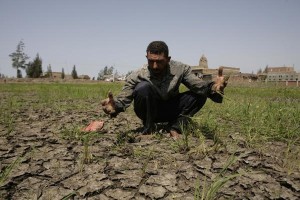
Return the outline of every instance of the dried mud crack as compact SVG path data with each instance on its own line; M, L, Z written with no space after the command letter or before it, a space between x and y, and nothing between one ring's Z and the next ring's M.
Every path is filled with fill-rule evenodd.
M140 121L131 113L121 113L116 119L109 119L102 113L98 113L94 109L101 110L98 105L94 103L93 109L83 111L61 111L50 108L42 109L31 107L20 109L13 113L15 121L12 129L4 124L0 124L0 163L1 175L4 181L0 185L0 199L128 199L193 199L202 192L223 181L223 185L218 189L215 199L300 199L300 172L296 170L288 171L284 162L282 151L286 148L286 144L279 142L271 142L266 144L264 149L251 148L244 145L242 137L238 134L230 133L217 148L212 138L207 137L204 143L200 143L198 138L189 135L189 148L182 150L180 141L174 141L163 133L137 141L134 131L141 126ZM106 126L100 132L84 136L78 130L92 120L103 118Z

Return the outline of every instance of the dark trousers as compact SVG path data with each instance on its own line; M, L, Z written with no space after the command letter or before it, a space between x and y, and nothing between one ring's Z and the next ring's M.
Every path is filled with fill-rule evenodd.
M200 96L190 91L185 92L179 94L175 97L166 101L162 100L153 87L149 82L144 81L138 84L134 90L133 94L134 100L134 110L137 116L143 121L144 127L144 133L148 133L153 131L153 127L154 123L164 122L168 122L170 129L174 129L179 132L187 125L189 121L189 117L191 117L199 111L204 105L206 101L207 97Z

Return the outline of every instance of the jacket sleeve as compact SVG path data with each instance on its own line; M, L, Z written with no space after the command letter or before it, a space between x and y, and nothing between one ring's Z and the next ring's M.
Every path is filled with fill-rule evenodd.
M119 112L124 112L131 104L133 100L133 92L135 87L138 82L137 73L134 72L126 78L126 82L121 91L118 95L115 100L116 104L116 111Z
M199 95L204 96L209 98L213 101L217 103L222 103L223 98L220 94L216 93L215 93L211 90L212 86L215 83L212 81L204 81L202 80L192 73L191 67L186 65L183 69L184 69L183 74L182 83L189 89L195 93Z

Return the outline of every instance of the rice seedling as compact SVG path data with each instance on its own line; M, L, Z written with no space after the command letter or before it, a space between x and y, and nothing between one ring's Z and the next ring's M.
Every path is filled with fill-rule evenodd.
M0 188L2 185L7 179L11 173L14 168L21 163L22 157L20 156L18 157L10 164L2 171L0 173Z
M230 180L235 178L239 176L241 176L241 174L235 173L237 174L225 175L225 174L229 166L230 166L236 162L240 158L233 155L231 155L227 160L222 169L218 174L212 181L210 184L207 184L206 177L204 183L204 184L201 191L200 186L199 180L198 180L195 185L194 199L197 200L211 200L216 199L218 193L223 186Z
M10 110L4 110L0 109L2 110L1 113L0 120L1 124L3 124L6 128L6 133L4 134L10 134L14 129L14 118L12 114L12 111Z
M10 92L6 92L7 96L3 97L0 98L0 124L4 125L6 129L6 134L7 134L11 133L14 129L14 124L15 122L16 116L14 116L14 112L19 109L22 105L22 103L23 103L21 99L19 99L19 95Z
M90 150L90 142L92 139L93 138L98 136L98 133L94 132L89 132L91 133L84 133L86 134L81 133L80 141L81 139L83 149L81 155L78 157L80 158L79 163L79 170L81 173L84 169L84 165L86 164L89 164L93 162L93 159L94 157Z
M143 177L146 173L146 170L148 165L150 161L157 157L157 153L153 148L135 148L133 151L133 155L134 157L140 159L138 160L142 160L142 165L141 172L143 175Z
M73 124L72 123L71 127L67 127L63 126L62 131L61 129L60 134L61 138L65 139L66 140L83 140L83 135L79 127Z
M189 143L189 137L191 129L191 125L186 127L183 126L183 124L180 124L181 129L182 131L182 135L181 139L177 140L176 141L178 148L179 152L188 152L190 150Z
M4 182L8 179L9 176L16 167L25 160L29 156L27 155L31 156L33 148L32 150L31 148L31 150L27 152L23 155L18 156L14 161L4 168L2 169L4 170L0 171L0 187L2 186Z
M90 143L91 135L89 134L88 133L85 137L84 135L83 142L84 149L83 154L83 159L84 163L88 164L89 163L92 161L93 157L93 156L90 151L89 144Z
M63 197L62 200L66 200L73 199L75 198L73 197L77 195L77 192L75 191L73 192L72 192L69 194Z
M300 142L298 140L290 141L288 142L286 150L284 152L284 159L282 165L283 168L285 168L288 175L292 174L292 173L300 167L300 148L296 148L299 146L295 145Z

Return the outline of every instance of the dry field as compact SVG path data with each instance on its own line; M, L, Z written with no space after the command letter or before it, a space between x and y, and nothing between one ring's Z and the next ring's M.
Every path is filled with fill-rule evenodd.
M157 133L137 140L138 131L141 124L131 108L114 119L108 118L101 109L100 102L110 90L116 95L121 88L123 83L97 83L91 84L77 83L1 83L0 91L0 199L104 199L231 199L300 199L300 88L271 87L263 85L259 86L229 86L226 91L224 104L215 104L209 101L193 119L193 123L183 134L182 139L175 141L168 137L163 128L163 124L158 127ZM84 133L79 131L91 121L100 119L105 121L104 127L100 132Z

